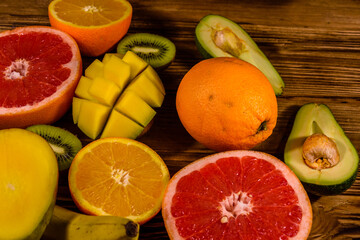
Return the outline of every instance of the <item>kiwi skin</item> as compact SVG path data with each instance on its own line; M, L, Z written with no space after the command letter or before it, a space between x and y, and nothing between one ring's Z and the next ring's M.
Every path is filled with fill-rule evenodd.
M45 139L49 144L53 150L56 156L58 163L59 171L65 170L69 168L73 159L77 153L82 147L82 143L75 135L68 131L64 129L55 126L39 124L40 125L34 125L25 129L32 132L33 132L39 135Z
M134 33L136 34L129 35L122 39L118 44L117 49L117 53L124 54L128 51L132 51L147 62L152 67L157 70L162 70L166 68L171 64L175 57L176 53L176 48L174 43L168 39L162 36L156 34L146 33Z

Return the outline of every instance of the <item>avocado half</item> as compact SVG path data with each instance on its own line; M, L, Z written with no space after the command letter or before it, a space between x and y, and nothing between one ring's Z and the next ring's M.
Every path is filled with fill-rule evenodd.
M286 143L284 154L284 158L285 162L302 182L307 191L316 195L333 195L341 193L351 187L355 180L357 174L359 162L359 157L357 151L351 142L345 134L343 130L334 117L330 109L324 104L309 103L302 106L298 111L296 115L292 130ZM340 158L338 164L332 167L318 170L310 167L304 162L302 149L305 139L316 133L320 133L325 135L335 142Z
M281 77L265 55L258 47L256 43L252 39L238 24L222 16L216 15L207 15L200 20L195 30L195 36L196 44L200 52L205 58L222 57L233 57L238 58L254 65L267 77L273 88L276 95L278 96L282 94L285 85Z

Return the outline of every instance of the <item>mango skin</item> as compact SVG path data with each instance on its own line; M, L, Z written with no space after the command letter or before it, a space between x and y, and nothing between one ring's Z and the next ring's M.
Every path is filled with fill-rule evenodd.
M36 229L26 238L23 239L27 240L40 240L42 236L50 222L53 214L53 212L55 205L56 199L56 195L54 195L54 197L53 201L46 212L43 219L42 220Z
M57 161L56 157L53 151L47 142L43 138L36 134L31 132L24 129L13 128L11 129L0 130L0 139L1 145L7 147L5 151L13 151L13 147L18 148L18 146L5 146L14 141L19 143L19 146L23 146L25 154L33 148L38 148L39 151L43 152L47 155L42 156L44 160L50 162L45 167L49 171L45 173L49 175L49 185L45 188L49 188L46 194L52 194L44 198L49 200L42 203L44 204L48 204L47 210L43 214L41 219L33 230L33 231L27 234L25 232L22 237L18 237L15 239L37 240L41 239L42 236L52 217L53 212L55 204L58 187L58 181L59 175ZM0 239L6 239L10 240L14 238L0 234ZM8 154L4 154L3 149L0 149L0 153L4 158ZM20 188L20 192L16 192L18 195L25 191ZM1 179L4 181L11 180L11 176L9 179L5 178ZM19 159L14 158L13 161L17 161L19 165ZM20 225L17 229L18 232L21 233ZM31 161L33 156L31 154L28 155ZM28 196L24 195L24 202ZM18 169L20 175L22 170ZM9 172L11 172L10 170L12 166L9 167ZM37 188L34 184L33 189ZM20 185L20 187L25 187L24 185ZM21 160L22 161L26 161L29 159ZM38 164L33 166L38 166L39 162ZM50 178L54 178L51 181ZM15 187L13 190L16 191ZM30 171L32 169L27 169Z

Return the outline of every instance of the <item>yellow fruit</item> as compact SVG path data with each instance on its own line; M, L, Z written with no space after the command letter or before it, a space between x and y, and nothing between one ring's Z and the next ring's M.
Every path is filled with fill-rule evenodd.
M115 54L106 54L102 62L96 60L84 71L90 76L104 76L102 77L82 77L75 93L72 112L73 116L73 120L84 133L92 139L108 137L116 137L137 138L140 134L144 134L150 127L153 119L156 114L155 108L161 107L165 94L165 89L161 80L155 70L143 60L134 53L129 51L120 59L121 55Z
M85 69L85 76L89 78L93 79L97 77L103 77L103 71L104 65L100 60L96 59Z
M110 112L110 108L107 106L97 103L90 101L83 101L81 105L81 106L78 118L78 127L89 137L93 139L95 139L100 133L103 127Z
M131 90L133 91L146 101L150 106L155 107L159 107L161 106L164 99L164 95L161 92L156 86L153 82L153 81L148 78L145 74L141 74L135 78L129 85L127 89L127 90Z
M73 121L75 125L76 123L77 125L79 116L81 105L82 102L86 100L80 98L74 97L73 96L72 107L72 109Z
M136 76L148 66L148 63L138 56L133 52L128 50L122 59L124 62L128 63L131 67L131 73L130 78L132 79Z
M52 215L54 205L56 198L58 179L58 164L54 152L46 140L38 135L29 131L22 129L13 128L0 131L0 190L1 194L0 207L0 239L40 239Z
M121 59L123 59L121 58L125 55L124 54L116 53L106 53L103 58L102 62L105 64L112 56L115 56Z
M88 91L91 96L99 102L103 104L108 106L112 106L115 102L121 91L119 87L112 81L106 79L102 77L97 77L95 78L94 78L90 87Z
M144 128L137 123L116 110L113 110L102 133L101 138L110 137L125 136L128 138L134 139L141 134L144 129Z
M112 81L117 84L121 91L127 85L130 78L131 73L131 69L130 65L122 60L118 57L114 56L110 56L106 63L104 63L104 70L103 72L104 78L108 79Z
M76 88L75 93L75 94L77 97L89 100L93 100L94 99L90 94L88 91L92 83L92 79L88 78L84 76L82 76Z
M115 105L115 109L121 113L122 113L133 120L134 121L140 124L141 126L146 127L150 122L156 114L155 110L150 106L141 98L136 94L130 90L126 90L121 96Z
M56 205L54 209L53 216L43 235L44 239L59 240L113 240L117 239L130 240L137 240L139 236L139 224L136 223L126 218L114 216L95 216L87 215L72 211Z
M150 80L153 82L163 95L165 95L165 89L163 85L161 80L155 70L149 65L142 73L143 74Z

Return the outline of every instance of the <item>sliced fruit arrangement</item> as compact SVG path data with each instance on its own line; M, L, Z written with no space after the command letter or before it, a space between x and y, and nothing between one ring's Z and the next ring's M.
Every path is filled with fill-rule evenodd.
M25 127L36 124L50 124L60 119L67 111L70 108L73 95L76 87L81 76L82 64L80 53L77 45L73 38L63 32L49 27L41 26L34 26L30 27L21 27L6 31L0 33L0 129L16 127Z
M296 176L283 162L272 156L264 153L252 151L230 151L211 155L191 163L176 173L171 179L167 187L162 207L162 212L165 225L171 239L177 240L184 239L288 239L307 239L312 225L312 208L306 192Z
M156 113L155 108L159 108L162 104L165 94L165 90L161 80L154 69L132 51L128 51L121 60L116 54L105 55L103 61L95 60L85 71L85 76L82 77L75 91L75 96L73 100L73 120L84 133L92 139L108 137L125 137L134 139L144 132L151 123Z
M196 27L195 34L196 44L200 52L205 58L220 57L233 57L241 59L252 64L264 73L270 82L277 96L282 94L285 85L281 77L275 68L253 40L238 24L222 16L216 15L208 15L202 18Z
M136 33L125 37L120 41L117 47L117 53L124 54L130 50L146 61L149 65L156 69L163 69L170 65L174 59L176 54L176 48L173 42L166 38L155 34L145 33Z
M92 142L84 147L75 157L69 170L68 181L72 198L80 210L88 214L101 216L104 215L110 215L128 218L140 224L144 223L149 220L159 212L166 187L169 180L169 173L167 167L159 155L149 147L135 140L124 138L103 138Z
M181 81L176 96L176 108L180 119L183 125L192 137L205 146L213 150L218 151L248 149L252 148L264 141L271 135L277 121L277 100L273 90L270 84L266 78L256 67L240 59L227 57L219 57L201 61L188 71Z
M51 26L68 33L76 40L83 55L90 56L98 56L103 54L116 45L116 43L128 32L132 17L132 6L127 0L108 0L104 1L84 0L79 1L69 0L53 0L48 7L48 13Z
M317 195L332 195L341 193L351 187L355 180L359 164L359 157L357 151L340 126L329 108L324 104L309 103L302 106L297 112L293 127L285 146L284 158L285 162L294 172L303 183L307 191Z
M26 129L39 135L45 139L49 143L55 154L58 162L58 166L60 171L68 169L73 159L77 153L82 147L82 143L75 135L68 131L64 129L57 127L49 125L33 125Z
M43 235L45 239L58 240L110 240L114 240L118 239L125 240L137 240L139 236L139 225L131 220L125 218L113 216L93 216L77 213L59 206L55 205L52 218Z
M11 129L0 130L0 154L1 158L0 165L0 188L1 194L0 213L0 239L40 239L51 218L56 199L58 179L58 168L55 154L47 142L40 136L24 129L13 128Z

